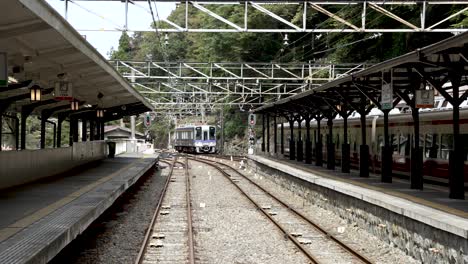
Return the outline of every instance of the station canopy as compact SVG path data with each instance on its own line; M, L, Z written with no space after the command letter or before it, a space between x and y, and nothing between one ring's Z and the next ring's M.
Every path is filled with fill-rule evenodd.
M305 92L265 105L254 110L257 113L274 113L281 115L299 116L303 114L322 114L326 112L337 112L341 115L343 107L353 111L364 107L367 114L373 107L386 108L382 103L382 86L387 84L391 87L390 91L391 107L395 106L402 100L415 108L415 90L435 89L434 92L440 94L453 105L458 105L462 101L467 99L468 92L461 89L458 95L453 95L452 90L454 84L460 87L468 84L468 33L462 33L426 47L411 52L337 79Z
M29 93L29 88L34 85L42 87L42 96L40 106L35 108L36 112L46 109L58 109L69 110L65 105L71 106L69 100L55 100L54 88L59 82L64 87L71 88L73 99L78 101L82 110L98 108L119 110L119 116L135 114L151 110L152 106L109 64L105 58L101 55L86 41L85 36L81 35L50 6L43 0L11 0L7 1L0 1L0 6L3 11L0 17L0 53L6 53L8 74L8 87L0 87L0 102L9 102L8 112L19 112L24 105L31 104ZM2 61L1 63L0 74L6 72Z

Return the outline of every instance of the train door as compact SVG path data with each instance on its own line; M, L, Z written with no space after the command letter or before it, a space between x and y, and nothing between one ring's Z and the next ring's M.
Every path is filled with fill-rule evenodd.
M202 140L202 128L200 127L196 127L195 141L196 140Z
M209 131L205 130L203 132L203 140L206 140L204 141L209 140L208 136L208 132Z

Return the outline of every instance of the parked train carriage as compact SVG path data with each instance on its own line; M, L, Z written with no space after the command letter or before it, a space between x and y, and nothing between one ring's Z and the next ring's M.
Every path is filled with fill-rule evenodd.
M438 111L420 111L420 129L419 144L423 152L423 172L426 179L443 182L447 182L449 174L448 161L450 152L453 148L452 111L448 110ZM400 175L409 175L411 149L414 145L414 129L411 113L389 115L389 128L390 142L393 147L393 173ZM370 150L370 171L380 174L381 162L381 148L384 144L384 137L383 116L377 115L366 116L366 142ZM359 114L348 119L348 142L350 146L350 159L352 168L358 169L359 165L359 147L361 143L361 131ZM464 170L465 182L468 182L468 109L460 109L460 127L465 165ZM334 120L333 127L333 141L335 149L335 155L337 164L341 163L341 150L343 142L343 120L339 118ZM328 129L326 119L321 121L321 138L323 149L323 160L327 160L327 146ZM285 139L285 151L288 155L289 147L289 125L285 122L284 127ZM317 124L313 121L311 125L311 136L314 150L317 136ZM305 148L306 129L302 126L301 137ZM295 140L298 140L297 122L294 131Z
M216 127L207 125L196 126L190 125L177 128L175 132L174 147L178 152L201 153L216 153Z

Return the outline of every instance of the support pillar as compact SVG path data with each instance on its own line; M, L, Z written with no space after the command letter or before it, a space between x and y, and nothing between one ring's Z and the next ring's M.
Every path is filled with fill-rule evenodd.
M72 117L70 117L69 120L69 146L72 146L73 144L73 137L74 125L74 121Z
M266 128L267 132L266 147L266 152L270 153L270 122L269 115L267 112L266 117L267 117L266 126L267 124Z
M95 139L95 122L94 120L90 120L90 141L94 141Z
M412 107L412 111L414 131L414 147L411 152L411 170L410 181L411 189L423 189L423 177L422 173L423 167L423 154L421 149L419 145L419 136L420 132L419 121L419 109Z
M262 152L265 152L265 114L263 114L262 117L262 144L261 148Z
M101 137L101 138L99 139L104 140L105 136L104 133L105 127L105 123L103 120L101 123L101 128L100 126L101 130L101 135L100 133Z
M329 131L328 135L327 150L327 169L332 170L336 169L335 168L335 146L333 140L333 115L332 117L331 113L327 119L327 123Z
M366 116L365 105L365 101L364 99L363 106L363 111L360 111L361 127L361 136L360 155L360 168L359 166L360 173L360 177L369 177L369 147L366 143Z
M296 158L295 142L294 135L294 120L292 117L289 121L290 128L290 132L289 149L289 156L290 160L295 160Z
M322 166L323 164L323 156L321 130L320 124L321 118L316 118L317 124L317 130L316 135L317 133L316 150L316 160L315 165L318 166Z
M305 120L306 130L306 134L305 153L305 163L307 164L311 164L312 162L312 144L310 134L310 124L311 120L310 118L306 118Z
M283 156L284 154L284 123L282 120L281 124L280 137L280 151Z
M300 117L297 119L298 125L298 132L297 149L297 161L302 162L303 160L303 149L302 132L302 121Z
M87 121L86 119L82 119L82 142L86 142L87 140Z
M78 119L76 118L71 119L73 120L73 124L72 141L74 142L78 142L79 140L79 132Z
M96 139L99 140L101 139L101 122L98 118L98 120L96 120Z
M273 118L274 128L274 152L276 156L277 153L277 123L276 114Z
M344 173L349 173L350 171L350 145L348 142L348 115L347 111L343 105L343 116L342 114L343 120L343 139L342 150L341 171Z
M384 145L381 151L382 152L381 157L382 157L381 166L381 182L391 183L392 181L392 162L393 164L392 156L393 150L391 145L389 141L389 111L391 110L383 110L384 116Z
M57 131L56 144L57 148L60 148L61 146L61 142L62 128L62 124L64 120L64 118L59 114L57 122Z
M42 111L41 112L41 122L40 139L40 148L43 149L45 148L45 144L46 130L46 122L48 117L47 112L48 111L44 110Z

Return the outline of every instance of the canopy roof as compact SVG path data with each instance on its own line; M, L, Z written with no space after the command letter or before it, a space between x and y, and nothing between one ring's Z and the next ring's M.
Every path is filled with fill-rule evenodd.
M22 106L30 104L28 85L37 84L44 89L41 105L34 110L36 111L64 106L62 110L69 110L64 105L69 105L69 101L52 101L54 83L59 80L60 74L73 85L73 97L78 100L84 105L110 109L125 105L121 109L133 114L138 106L138 112L151 111L152 107L86 40L84 36L81 35L51 7L43 0L13 0L11 1L0 1L0 8L4 11L0 17L0 52L6 52L8 60L8 73L10 81L9 87L5 88L0 87L0 102L7 100L20 99L10 103L9 111L20 111ZM23 70L18 71L22 66ZM97 98L99 93L101 98Z
M458 77L461 85L467 84L468 54L468 33L463 33L442 41L381 63L332 81L310 90L255 109L254 112L260 113L264 112L290 114L298 114L305 111L309 113L322 113L328 109L332 109L339 113L342 106L349 106L348 109L355 109L364 102L368 108L376 106L380 108L381 94L381 89L383 81L390 83L391 79L393 83L394 105L400 100L404 100L408 104L414 103L413 96L415 90L420 89L422 84L431 86L453 104L450 92L453 80ZM468 94L460 94L460 100L465 100ZM389 78L392 70L393 78Z

